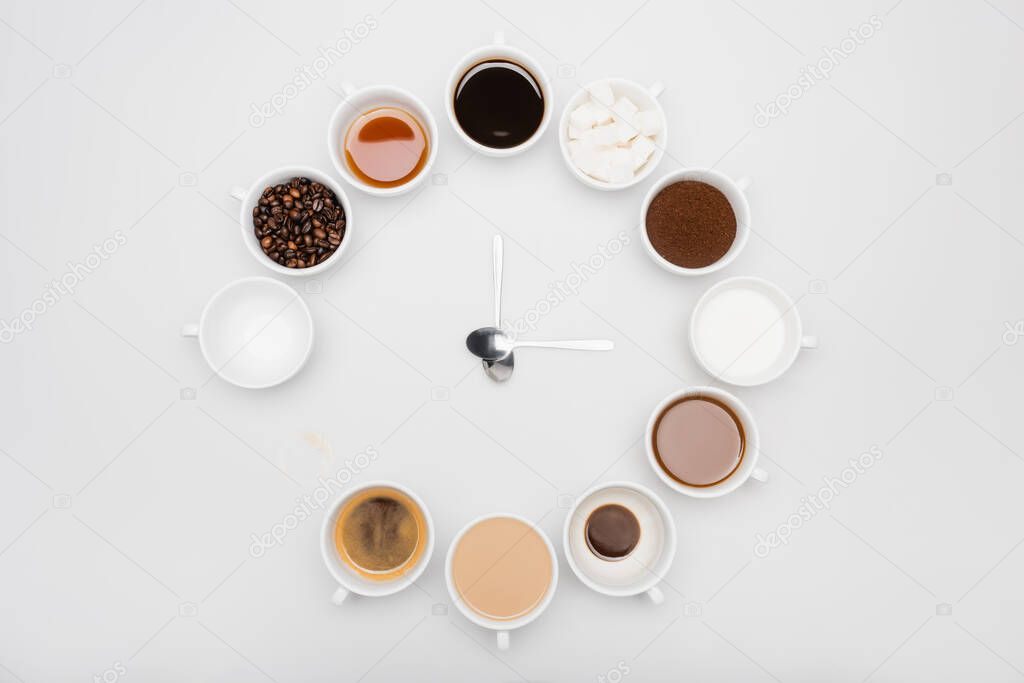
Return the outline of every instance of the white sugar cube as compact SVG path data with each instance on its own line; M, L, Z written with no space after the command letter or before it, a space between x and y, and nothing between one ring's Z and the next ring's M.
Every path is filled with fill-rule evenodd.
M586 88L592 99L600 105L610 108L614 103L614 95L611 88L607 82L600 82L592 84Z
M653 110L636 113L632 121L639 131L641 135L650 136L654 136L661 132L664 124L662 117L658 111Z
M653 142L647 136L638 136L632 143L629 148L631 154L633 171L637 171L644 165L654 152L655 146Z
M594 146L613 146L618 142L616 125L611 124L609 125L602 125L589 130L585 133L584 137L588 143Z
M632 118L638 111L638 107L627 98L623 97L618 99L612 107L612 115L618 120L627 122L631 122Z
M578 140L574 139L570 139L566 146L570 156L570 158L575 158L579 152L583 144Z
M632 156L630 150L623 148L613 148L607 152L609 182L618 184L627 182L633 179L634 176L632 162Z
M597 124L601 114L597 107L588 101L576 108L570 115L570 126L579 130L586 130L591 128Z
M619 121L611 125L615 132L615 144L620 145L625 145L639 134L636 127L627 122Z
M579 139L581 136L583 131L577 128L570 124L568 127L568 138L571 140Z

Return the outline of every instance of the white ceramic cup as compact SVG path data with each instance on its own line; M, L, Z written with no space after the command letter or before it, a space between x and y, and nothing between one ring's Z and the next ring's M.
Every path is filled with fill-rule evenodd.
M660 178L649 190L641 207L640 220L642 241L652 260L667 271L679 275L690 276L705 275L719 270L730 264L739 254L747 243L750 232L750 209L744 192L750 185L749 179L743 178L736 181L715 170L694 168L673 171ZM667 186L680 181L698 181L711 185L723 193L732 207L737 223L735 239L729 249L718 261L701 268L686 268L673 264L659 254L652 244L647 231L646 218L650 205L659 192Z
M509 513L496 513L478 517L466 525L453 539L447 553L445 565L445 577L449 593L454 603L462 614L473 623L496 632L496 642L499 650L507 650L510 646L510 632L527 625L540 616L549 605L554 595L558 580L558 564L554 548L549 538L537 525L523 517ZM455 586L452 575L452 565L454 552L463 536L472 528L482 522L494 518L507 518L517 520L531 527L544 541L550 558L552 571L551 580L547 593L541 602L528 614L513 620L492 620L481 615L464 603Z
M699 365L709 374L719 380L738 386L754 386L766 383L779 377L791 367L802 348L816 348L819 344L816 336L803 334L802 322L795 304L783 290L772 282L757 277L743 276L726 279L717 283L707 290L698 301L691 315L688 337L691 350ZM739 376L736 372L730 373L740 358L733 359L732 364L723 368L714 368L706 359L697 338L700 318L709 301L726 290L740 287L757 292L770 299L781 313L775 324L780 325L783 332L783 347L773 363L754 375ZM743 339L739 342L747 349L757 341L756 337L750 340Z
M503 32L498 31L494 35L492 44L472 50L456 63L450 74L445 91L446 112L453 128L461 139L474 151L480 154L493 157L508 157L524 152L535 144L541 138L551 120L554 101L549 79L537 61L521 50L506 44ZM462 77L474 66L484 61L493 59L505 59L519 64L532 74L540 87L544 101L544 110L541 121L537 129L529 139L516 146L508 148L494 148L483 145L472 139L460 126L456 117L454 107L454 100L456 89Z
M579 580L594 591L608 596L619 597L646 594L655 605L664 602L664 594L657 585L668 571L675 556L677 544L676 528L671 513L663 501L651 490L636 483L625 481L613 481L593 487L578 497L566 518L563 531L563 550L568 564ZM651 566L644 565L645 571L642 578L627 585L610 585L589 574L578 564L574 555L574 548L587 545L583 534L583 526L575 519L578 511L592 499L615 489L623 489L634 492L651 503L660 518L661 530L661 548L656 562ZM628 556L617 562L630 562ZM644 526L641 522L641 537L644 533ZM580 532L574 540L574 530Z
M304 366L312 350L314 335L312 316L305 302L291 287L269 277L250 277L231 282L213 295L204 308L198 323L183 325L182 336L197 338L204 359L222 379L243 388L254 389L271 387L290 379Z
M421 100L410 92L398 87L381 85L358 88L348 83L341 83L344 98L335 109L330 119L327 131L327 151L336 170L347 183L368 194L383 197L397 196L408 192L421 185L428 176L437 156L439 144L437 125L431 112ZM373 109L389 106L402 109L415 117L422 126L427 137L428 155L426 162L417 175L404 184L391 187L374 187L357 178L349 169L343 153L344 138L350 126L355 119Z
M242 240L255 259L263 265L278 274L300 277L309 277L322 273L338 264L352 242L353 217L351 204L339 183L327 175L313 168L302 166L283 166L269 172L254 182L247 190L241 187L232 187L228 193L240 202L240 221ZM264 253L254 230L252 213L267 186L285 184L294 177L305 177L322 184L333 191L345 213L345 231L341 243L333 254L323 262L308 268L289 268L273 261Z
M660 163L663 158L668 141L668 122L663 108L657 99L664 90L664 86L657 82L647 87L632 81L616 78L610 78L592 82L577 92L569 101L563 111L559 124L559 144L563 159L573 176L587 186L606 191L621 190L634 186L647 178ZM655 148L651 156L630 181L623 183L615 183L605 182L592 177L579 169L573 161L568 147L569 139L568 134L569 122L572 112L582 104L589 96L588 89L599 83L607 83L616 97L625 97L637 105L640 111L657 110L661 116L663 122L661 131L653 137Z
M321 551L326 566L329 572L340 585L331 596L332 603L340 606L351 593L366 597L380 597L394 594L412 585L423 572L428 564L433 551L435 540L435 531L431 516L422 499L409 489L399 484L388 481L374 481L357 486L331 505L324 518L321 531ZM399 577L385 581L372 581L360 575L342 561L335 545L334 534L338 515L348 501L361 492L373 488L382 488L391 489L403 494L416 504L426 523L427 535L427 544L417 563Z
M662 481L677 492L697 498L712 498L724 495L737 489L750 478L763 483L768 480L768 473L757 465L759 457L759 437L755 421L748 408L733 395L721 389L708 386L701 386L687 389L669 395L654 409L648 422L645 435L645 447L650 466ZM700 487L687 485L672 478L658 463L654 450L655 424L664 410L682 398L698 396L716 399L730 408L740 420L744 431L745 447L741 462L737 469L726 479L713 485Z

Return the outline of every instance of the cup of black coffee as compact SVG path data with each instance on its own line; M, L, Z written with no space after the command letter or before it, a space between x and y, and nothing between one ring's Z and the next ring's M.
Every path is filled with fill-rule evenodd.
M538 62L523 51L505 44L503 33L497 31L492 44L471 51L455 65L448 80L445 97L448 116L455 131L472 150L484 155L498 157L515 155L528 149L541 137L551 118L552 94L549 81Z
M767 472L758 466L759 450L758 432L752 415L745 405L730 393L714 387L695 387L669 395L653 410L645 435L645 447L651 467L664 483L680 493L699 498L717 497L735 490L750 478L763 482L768 478Z

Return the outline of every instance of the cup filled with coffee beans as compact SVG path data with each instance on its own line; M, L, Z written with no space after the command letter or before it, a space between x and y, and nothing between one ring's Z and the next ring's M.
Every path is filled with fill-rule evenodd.
M269 269L280 274L299 276L313 276L336 265L351 242L352 208L339 183L312 167L288 166L273 170L256 181L249 189L233 188L229 193L241 202L240 221L243 241L256 259Z
M528 149L540 138L550 122L553 102L549 80L538 62L521 50L505 44L504 33L496 32L492 44L472 50L456 63L449 77L445 93L446 109L450 121L457 134L474 151L487 156L498 157L512 156Z
M327 136L328 154L339 174L357 189L376 196L393 196L405 193L420 185L427 177L437 155L438 135L435 121L430 111L415 95L401 88L389 86L356 87L346 83L341 86L345 96L331 116Z
M641 207L642 240L653 261L666 270L675 274L689 276L708 274L723 268L735 259L747 243L750 231L750 210L744 191L749 184L749 180L734 181L722 173L709 169L684 169L667 174L652 186Z
M768 480L768 473L757 465L759 457L759 436L753 417L745 405L730 393L714 387L703 386L691 388L669 395L654 409L648 423L645 436L645 447L651 467L664 483L678 492L697 498L717 497L734 491L750 478L763 482Z

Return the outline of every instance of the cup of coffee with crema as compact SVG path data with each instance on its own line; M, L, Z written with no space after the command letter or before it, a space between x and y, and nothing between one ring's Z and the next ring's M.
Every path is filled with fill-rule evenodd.
M767 480L769 473L757 466L759 455L759 438L753 416L744 404L731 394L718 388L705 386L687 389L668 396L653 411L646 429L645 446L651 467L664 483L678 492L697 498L717 497L735 490L750 478L763 482Z
M535 144L549 124L553 105L550 83L539 63L523 51L505 44L504 33L496 32L492 44L471 51L454 66L447 83L445 98L448 116L455 131L471 149L483 155L501 157L521 153Z
M477 625L496 631L498 649L509 649L509 632L533 622L547 608L554 594L558 577L558 565L553 546L542 530L526 519L516 515L503 513L480 517L463 528L452 542L446 560L445 572L448 589L454 603L465 617Z
M419 98L404 89L390 86L376 86L357 88L347 83L341 85L345 97L333 112L328 128L327 139L328 153L337 171L348 183L369 194L380 196L392 196L405 193L420 185L425 179L436 158L438 133L432 114Z
M595 486L580 496L566 518L563 535L563 548L567 562L580 581L597 592L616 597L645 594L657 605L665 599L658 585L669 570L676 552L676 534L674 522L668 508L654 492L636 483L617 481Z
M332 505L325 518L322 528L321 550L327 569L341 586L332 594L332 601L340 606L351 592L368 597L378 597L393 594L411 585L424 571L434 548L434 527L424 502L408 488L392 482L378 481L359 486Z

